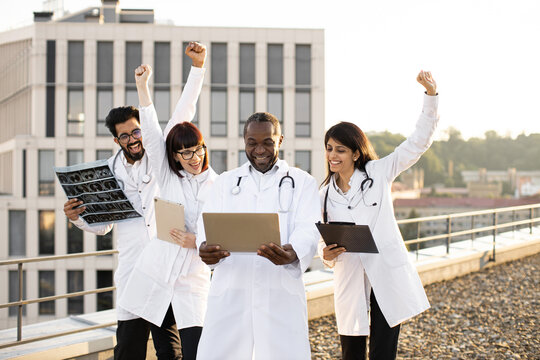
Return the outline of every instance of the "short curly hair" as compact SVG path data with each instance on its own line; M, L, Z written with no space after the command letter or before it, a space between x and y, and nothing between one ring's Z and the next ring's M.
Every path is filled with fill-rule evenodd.
M123 106L111 109L106 118L105 123L106 126L114 137L118 137L116 130L116 125L128 121L129 119L134 118L140 123L139 117L139 113L138 109L133 106Z

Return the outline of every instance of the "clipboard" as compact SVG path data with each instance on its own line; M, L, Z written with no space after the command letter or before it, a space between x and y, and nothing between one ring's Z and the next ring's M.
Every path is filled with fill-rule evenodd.
M326 245L336 244L341 247L343 247L349 252L374 253L378 253L378 250L368 225L356 225L353 223L333 223L325 224L318 222L316 225Z
M157 234L157 238L164 241L170 242L176 245L179 245L173 239L169 233L171 229L176 228L185 231L185 226L184 207L182 204L157 197L155 197L154 200Z
M279 227L279 217L277 213L202 213L207 245L220 245L222 249L232 252L255 252L264 244L274 243L280 246L281 242Z

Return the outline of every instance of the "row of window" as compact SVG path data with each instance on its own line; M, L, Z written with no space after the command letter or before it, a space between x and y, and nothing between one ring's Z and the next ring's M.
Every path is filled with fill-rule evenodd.
M227 43L212 43L210 49L211 62L210 67L211 86L210 109L210 136L227 136L227 96L228 74L227 70L228 56ZM84 134L85 113L84 108L84 41L68 41L67 135L79 136ZM295 137L310 137L311 131L311 45L296 44L295 49ZM106 116L113 105L113 61L114 53L113 42L100 40L97 44L97 122L97 135L110 135L104 125ZM170 117L171 47L170 42L154 42L154 103L163 128ZM256 64L255 44L240 44L239 55L239 83L240 87L239 114L239 127L241 136L246 118L253 113L255 108L255 72ZM268 44L267 49L267 82L268 86L267 111L275 115L283 123L284 69L283 44ZM125 57L125 105L138 106L138 100L133 70L142 63L142 42L126 42ZM55 75L56 49L55 41L51 40L47 42L47 86L46 99L47 137L54 137ZM187 80L192 62L184 53L182 75L183 85ZM186 41L183 46L188 46Z
M54 187L55 175L53 170L54 166L55 150L39 150L38 155L39 159L38 163L39 181L39 196L50 196L54 195ZM210 162L213 169L219 174L227 170L227 150L210 150ZM311 151L307 150L297 150L295 153L295 161L294 165L311 174ZM67 150L67 166L84 162L83 150ZM112 150L97 150L96 155L96 160L106 159L112 155ZM238 164L240 165L246 162L247 158L244 150L238 150ZM283 153L280 151L280 158L283 158Z
M55 296L55 270L38 271L38 296L41 297ZM67 292L70 293L84 291L84 270L67 270ZM9 302L19 301L20 296L19 289L19 276L18 271L9 271ZM96 284L97 288L113 287L113 271L109 270L96 270ZM113 308L113 291L96 294L96 310L99 311ZM84 313L84 296L67 298L67 314L80 314ZM38 310L39 315L55 315L55 300L38 303ZM22 282L22 299L27 299L26 290L27 286L26 281L26 271L23 271ZM9 316L17 316L17 307L9 307ZM26 304L22 307L23 315L26 315Z

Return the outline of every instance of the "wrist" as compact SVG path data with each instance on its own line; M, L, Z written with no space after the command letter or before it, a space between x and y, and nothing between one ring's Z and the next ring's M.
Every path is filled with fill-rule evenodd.
M202 61L197 61L193 60L192 62L192 66L194 67L201 68L204 66L204 61L200 62Z

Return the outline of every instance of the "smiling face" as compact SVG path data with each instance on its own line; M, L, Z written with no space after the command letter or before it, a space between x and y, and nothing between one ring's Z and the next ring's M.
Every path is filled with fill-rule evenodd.
M188 172L193 175L197 175L201 173L203 168L204 161L206 154L205 149L202 144L198 144L198 145L187 148L183 148L177 151L175 156L175 160L179 162L184 170Z
M143 147L142 140L142 136L136 140L133 136L129 136L127 143L120 142L118 138L125 134L130 135L132 134L134 130L140 129L140 125L136 118L133 117L123 123L119 123L115 125L117 136L114 140L122 149L127 160L131 164L139 160L143 157L145 151Z
M267 121L260 122L254 121L247 126L244 137L246 155L252 166L259 172L264 173L271 169L277 160L279 153L279 149L283 139L282 135L275 134L275 130L273 124Z
M349 148L332 138L330 138L326 145L326 159L328 163L330 171L334 173L339 173L343 174L348 173L353 173L355 160L359 157L359 152L358 150L354 152Z

